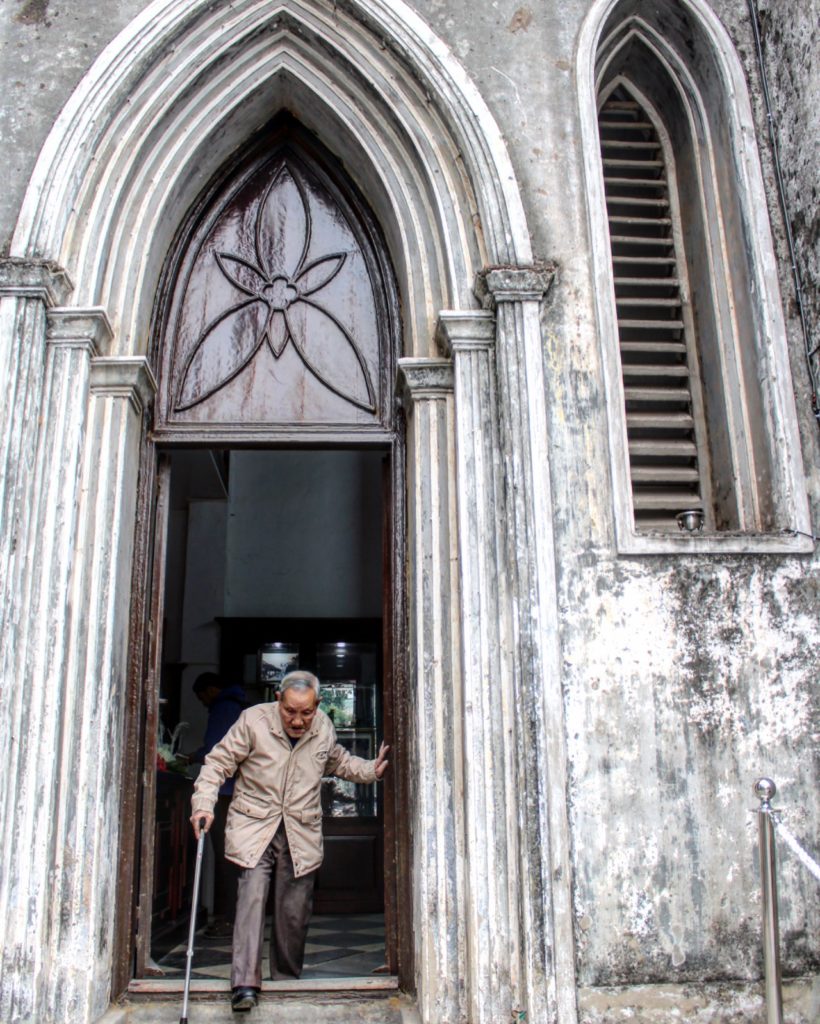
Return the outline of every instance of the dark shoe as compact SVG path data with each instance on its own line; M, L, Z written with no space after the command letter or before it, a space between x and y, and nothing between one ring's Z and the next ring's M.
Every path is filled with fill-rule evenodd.
M246 1012L257 1006L258 1001L257 988L242 986L232 989L231 1007L234 1012Z
M233 925L223 917L216 917L208 923L203 933L206 938L227 938L232 936L233 929Z

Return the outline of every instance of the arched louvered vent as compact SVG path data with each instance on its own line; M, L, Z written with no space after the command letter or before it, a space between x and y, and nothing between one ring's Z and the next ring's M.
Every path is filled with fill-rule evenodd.
M712 518L707 495L708 478L700 386L688 310L682 302L682 253L676 251L674 215L663 148L656 129L644 110L622 85L611 93L600 110L599 123L615 287L634 511L636 526L653 529L676 529L675 514L686 509L701 509L709 527Z

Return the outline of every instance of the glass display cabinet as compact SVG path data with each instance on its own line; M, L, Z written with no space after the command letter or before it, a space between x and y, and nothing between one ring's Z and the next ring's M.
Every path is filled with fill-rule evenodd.
M354 755L369 760L376 756L377 710L377 651L374 644L342 642L320 645L317 651L317 674L321 682L322 708L333 722L339 742ZM378 784L364 785L336 778L325 778L322 789L323 816L335 818L376 818L378 814Z

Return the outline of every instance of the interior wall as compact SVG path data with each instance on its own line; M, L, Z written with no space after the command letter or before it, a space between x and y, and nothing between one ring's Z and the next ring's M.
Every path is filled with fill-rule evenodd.
M224 614L224 602L227 502L223 500L193 500L188 505L187 543L184 569L185 577L184 594L181 615L180 660L184 665L180 706L180 720L188 722L189 726L183 745L184 749L195 749L201 741L207 721L207 712L192 692L192 684L201 672L217 670L219 665L219 628L216 619ZM170 630L166 630L166 639L170 641ZM166 613L166 624L173 620Z
M269 617L378 617L381 613L381 453L361 451L252 451L232 453L227 528L227 562L225 578L225 616Z
M364 451L233 451L230 456L228 495L224 498L200 497L215 490L213 464L194 453L174 453L173 508L170 523L165 618L164 661L182 663L180 719L188 723L183 749L195 749L205 729L206 712L191 690L198 674L219 669L219 616L288 617L378 617L381 613L381 453Z

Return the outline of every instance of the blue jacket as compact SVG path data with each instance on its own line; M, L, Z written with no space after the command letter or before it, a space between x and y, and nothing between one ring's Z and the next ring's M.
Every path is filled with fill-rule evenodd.
M223 737L234 724L247 706L246 696L242 686L235 684L222 690L209 707L207 724L202 745L194 755L197 760L202 760ZM232 795L235 781L231 778L225 781L219 790L220 794Z

